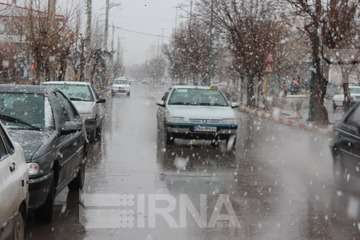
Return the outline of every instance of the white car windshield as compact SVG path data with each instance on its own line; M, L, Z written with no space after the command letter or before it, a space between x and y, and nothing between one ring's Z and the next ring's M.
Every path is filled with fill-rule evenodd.
M115 80L114 83L116 85L129 85L129 81L125 80Z
M94 98L89 86L87 85L66 84L65 84L49 84L46 86L52 86L62 91L67 97L73 101L83 101L90 102L94 101Z
M360 88L356 87L357 88L350 87L350 93L353 94L360 94Z
M204 106L220 106L224 107L229 105L223 94L217 90L207 89L187 89L183 88L185 89L175 89L172 93L169 100L168 104L171 105L183 105Z

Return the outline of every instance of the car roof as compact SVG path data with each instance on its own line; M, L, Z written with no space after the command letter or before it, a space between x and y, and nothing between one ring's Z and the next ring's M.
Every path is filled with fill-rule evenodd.
M51 81L47 82L43 82L42 84L45 85L67 85L65 84L72 85L85 85L87 86L92 85L88 82L72 81Z
M37 85L24 85L6 84L0 84L0 92L19 93L30 93L46 95L54 91L45 86Z
M203 86L187 85L176 85L171 88L176 89L202 89L207 90L214 89L214 87L210 86ZM217 89L216 87L215 89Z

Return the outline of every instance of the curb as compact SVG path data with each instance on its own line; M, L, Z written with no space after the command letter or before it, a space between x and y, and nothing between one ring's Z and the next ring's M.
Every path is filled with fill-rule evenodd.
M239 112L247 113L256 117L260 119L265 119L274 122L274 123L284 125L289 127L298 129L306 131L317 132L321 134L328 135L330 135L333 131L333 125L329 125L328 127L322 127L316 126L311 123L305 123L294 120L296 119L291 119L283 117L276 117L274 113L267 112L263 110L259 109L250 108L245 106L240 106L239 110L241 111Z

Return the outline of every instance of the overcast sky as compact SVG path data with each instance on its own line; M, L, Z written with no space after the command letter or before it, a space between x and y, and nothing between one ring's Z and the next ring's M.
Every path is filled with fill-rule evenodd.
M169 36L175 25L176 7L179 3L187 2L190 0L110 0L114 3L121 3L121 6L111 10L111 14L110 23L130 30L161 35L163 31L165 36ZM121 37L122 45L124 52L124 59L126 64L142 63L149 54L149 50L152 46L156 46L157 42L161 42L160 38L149 36L118 30L117 34ZM105 0L93 0L94 18L98 18L104 24ZM75 1L73 0L58 0L58 6L60 7L72 5ZM77 0L83 3L86 0ZM165 37L165 42L169 39Z

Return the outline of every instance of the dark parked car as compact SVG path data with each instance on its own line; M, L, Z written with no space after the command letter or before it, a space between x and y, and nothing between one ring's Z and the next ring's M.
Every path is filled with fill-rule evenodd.
M66 187L69 186L70 190L77 190L82 188L85 174L86 154L86 149L85 130L79 114L71 102L65 96L60 90L51 90L45 86L9 85L0 85L0 119L8 130L11 137L23 147L26 161L28 165L29 181L29 208L34 211L39 220L46 222L50 222L52 218L53 203L56 195Z
M341 122L335 127L335 135L333 144L331 146L334 164L334 176L337 183L341 185L345 190L359 190L360 182L360 104L356 104L345 116Z

